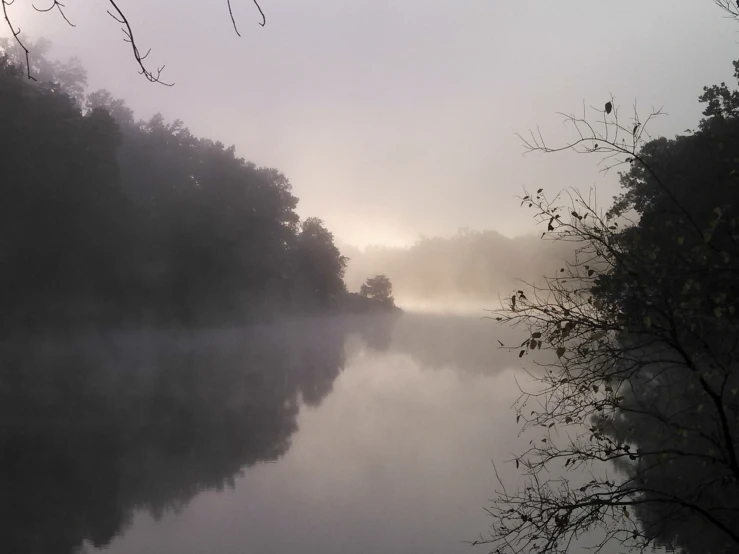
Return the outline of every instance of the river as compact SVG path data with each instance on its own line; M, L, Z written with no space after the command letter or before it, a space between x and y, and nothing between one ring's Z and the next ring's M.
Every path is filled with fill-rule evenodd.
M514 341L513 333L482 317L405 314L398 317L323 318L296 320L252 328L199 331L142 331L39 341L34 344L4 344L0 445L0 472L3 551L16 553L87 552L171 554L297 552L313 554L481 552L465 543L485 533L490 521L484 509L497 487L493 463L505 481L516 478L508 459L521 446L512 406L526 377L515 354L500 349L497 340Z

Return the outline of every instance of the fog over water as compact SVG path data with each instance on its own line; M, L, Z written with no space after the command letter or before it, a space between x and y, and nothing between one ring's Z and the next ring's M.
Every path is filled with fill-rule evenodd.
M133 333L36 344L32 355L19 343L4 346L3 428L0 436L6 480L4 484L2 540L20 552L53 547L60 553L97 546L109 552L202 552L287 551L299 547L305 552L466 551L461 541L473 539L488 526L483 508L494 487L491 461L504 462L513 450L517 432L510 406L519 392L514 378L520 365L516 356L500 350L493 337L512 340L511 332L500 333L492 321L470 318L406 314L398 317L316 318L256 327L205 332Z
M0 0L0 554L459 554L575 554L586 541L603 554L665 550L699 554L739 554L739 105L737 48L739 4L733 0L653 0L526 2L519 0L270 0L41 2ZM493 548L468 543L493 537Z

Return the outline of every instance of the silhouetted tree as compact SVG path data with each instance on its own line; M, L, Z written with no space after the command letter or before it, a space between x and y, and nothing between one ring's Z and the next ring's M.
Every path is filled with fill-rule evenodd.
M360 295L380 302L383 304L390 306L394 306L394 299L392 295L392 285L389 278L385 275L378 275L369 279L360 287Z
M297 290L298 298L311 298L323 306L335 305L337 301L346 291L343 277L348 259L342 255L335 245L332 233L327 230L320 219L313 217L305 220L302 224L296 243L294 277Z
M537 380L539 388L521 396L516 417L533 436L528 450L515 457L516 466L524 469L528 480L521 490L500 492L490 512L495 518L489 543L499 552L566 552L577 540L601 546L613 541L640 552L659 545L691 552L739 552L739 446L739 319L739 235L736 228L739 168L739 95L723 85L704 90L705 118L696 132L673 139L650 139L643 128L652 116L624 123L611 100L598 114L600 126L574 115L567 119L580 132L574 142L552 149L537 135L525 144L532 151L552 152L569 149L599 155L607 168L622 164L629 169L620 176L624 191L610 210L602 211L594 199L572 191L567 202L547 198L542 189L521 198L546 228L545 236L575 244L577 257L544 285L514 292L496 319L526 328L529 337L516 349L519 357L544 351ZM609 475L614 463L619 470L616 476Z

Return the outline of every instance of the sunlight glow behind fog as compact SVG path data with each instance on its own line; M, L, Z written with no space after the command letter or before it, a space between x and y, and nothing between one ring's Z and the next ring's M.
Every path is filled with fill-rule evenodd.
M663 106L670 115L655 126L654 133L669 136L695 126L701 110L695 100L704 85L731 80L731 64L736 48L736 31L709 0L627 0L616 3L568 0L566 10L561 4L476 0L460 4L419 0L309 3L295 0L266 4L268 26L259 28L248 5L235 6L243 37L236 37L223 5L132 0L126 3L142 44L152 48L151 59L165 64L175 88L153 86L137 74L128 49L101 6L72 5L66 11L78 28L70 28L55 14L38 14L25 2L12 6L23 31L33 37L46 36L55 44L51 55L64 59L78 55L89 72L90 87L105 87L128 103L142 119L161 111L167 120L182 119L194 134L236 144L238 153L260 165L278 167L289 177L300 200L299 214L321 216L340 242L363 246L370 244L407 245L422 236L449 236L460 227L497 230L509 236L533 232L533 224L514 199L524 187L557 190L571 186L601 188L605 200L617 192L617 175L600 175L592 158L560 156L524 156L515 134L537 126L554 142L568 137L556 112L580 111L583 102L596 105L612 93L627 111L635 99L641 107Z

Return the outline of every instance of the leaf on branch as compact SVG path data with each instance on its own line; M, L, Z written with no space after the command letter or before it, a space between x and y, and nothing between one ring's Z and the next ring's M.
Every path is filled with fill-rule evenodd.
M566 348L564 347L558 347L556 351L558 358L560 358L565 354L566 350Z
M610 114L612 111L613 107L611 102L610 101L605 104L605 110L606 114Z

